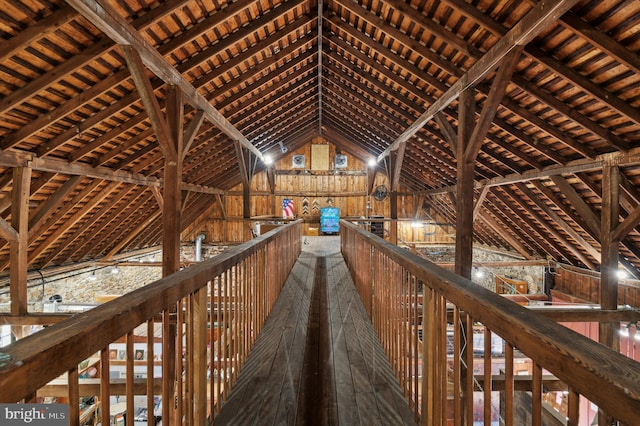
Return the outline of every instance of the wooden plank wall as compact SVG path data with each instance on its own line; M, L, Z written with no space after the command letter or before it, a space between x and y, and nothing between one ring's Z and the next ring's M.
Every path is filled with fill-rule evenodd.
M569 269L569 267L556 268L555 283L555 291L572 295L575 297L591 303L599 303L600 281L599 273L591 271L575 269ZM620 280L619 283L618 305L628 305L634 307L640 307L640 282L633 280Z
M293 198L296 217L304 218L303 233L308 235L310 230L319 226L320 208L329 206L338 207L342 217L358 218L373 215L389 218L390 202L388 196L383 202L366 195L368 186L367 165L361 160L348 153L337 150L334 145L329 144L329 170L311 170L311 142L295 150L289 151L275 162L275 194L271 194L266 173L262 172L256 173L251 180L251 214L252 218L271 217L281 218L281 205L284 198ZM238 184L223 196L225 219L218 202L214 202L196 221L185 229L182 234L182 241L192 241L199 233L204 232L209 242L241 242L243 238L242 201L242 187ZM402 222L399 233L403 240L422 242L436 234L411 228L410 222ZM414 214L414 196L400 188L398 203L399 218L412 218ZM347 156L347 168L338 170L334 169L334 158L337 152ZM293 169L292 164L293 156L300 154L305 155L306 165L305 169ZM380 170L375 176L374 188L380 185L390 188L388 177ZM303 214L303 205L306 199L308 206L308 214ZM446 229L440 232L440 238L445 238Z

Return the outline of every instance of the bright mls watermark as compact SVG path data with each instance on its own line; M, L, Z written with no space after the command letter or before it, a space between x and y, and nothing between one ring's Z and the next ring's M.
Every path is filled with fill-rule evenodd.
M0 404L0 425L5 426L23 425L50 426L67 426L69 423L69 404Z

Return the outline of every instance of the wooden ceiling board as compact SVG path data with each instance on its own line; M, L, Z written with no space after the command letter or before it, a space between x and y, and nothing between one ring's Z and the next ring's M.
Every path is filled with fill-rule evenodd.
M322 75L318 75L317 3L309 0L272 1L242 0L233 3L187 0L113 2L117 14L137 28L141 35L262 152L278 149L278 142L301 143L318 133L320 106L323 129L340 137L341 149L377 156L536 5L535 1L483 0L362 1L330 0L323 2ZM63 1L7 0L0 27L0 124L0 151L26 151L43 158L55 158L82 165L134 172L162 179L164 161L146 113L117 46ZM478 155L476 182L636 148L640 142L640 29L640 3L621 0L581 0L573 9L543 31L526 47ZM30 249L35 261L53 265L159 243L161 224L155 199L143 186L136 203L120 193L130 185L102 182L76 201L92 179L85 178L64 197L63 203L80 203L66 212L58 205L43 233L34 240ZM509 233L536 256L562 258L574 264L599 263L577 240L599 245L568 197L555 185L562 181L545 179L503 189L492 187L474 231L479 243L511 248L503 236ZM403 187L416 191L445 188L456 183L456 161L444 130L433 119L408 140L400 177ZM228 189L241 182L232 141L219 129L205 120L186 156L184 182ZM576 177L567 173L567 184L592 211L599 215L602 172L598 169ZM70 178L65 173L49 176L35 169L36 188L30 200L33 215L47 206ZM640 234L634 229L621 245L620 253L640 268ZM432 204L447 220L455 221L455 210L446 195L436 195ZM490 71L476 89L477 114L482 110L494 73ZM640 186L637 163L623 166L628 185ZM531 195L539 196L569 228L557 226ZM442 114L455 131L458 113L456 100ZM10 196L11 182L4 167L0 179L0 197ZM165 83L147 72L162 107ZM638 201L628 190L624 193L622 219ZM207 194L194 195L189 206L206 206ZM105 210L104 202L92 202L100 195L114 202L111 210ZM6 243L0 249L0 266L6 267ZM96 247L86 245L86 235L95 233ZM190 105L185 120L193 116Z

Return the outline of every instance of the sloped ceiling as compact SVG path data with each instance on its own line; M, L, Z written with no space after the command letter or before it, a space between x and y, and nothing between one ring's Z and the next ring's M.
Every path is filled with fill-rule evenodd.
M215 122L211 111L206 111L185 157L183 177L186 199L182 226L188 226L214 197L241 182L234 139L251 146L256 155L280 153L279 143L294 148L319 135L361 159L384 157L434 103L461 81L539 2L524 0L364 1L339 0L239 1L229 3L206 0L69 1L5 0L0 15L0 215L10 221L14 166L30 164L33 168L30 190L30 266L40 268L158 244L161 237L160 211L155 196L163 174L163 154L119 43L129 27L149 50L140 54L149 70L145 73L163 109L168 79L153 68L170 69L219 114L225 123ZM475 166L476 200L481 200L475 224L476 241L520 252L525 257L548 257L597 270L600 260L599 225L603 163L619 164L622 172L621 220L632 214L640 202L639 147L640 136L640 1L585 0L576 2L547 1L545 7L572 5L569 11L542 29L517 55L513 73L480 148ZM401 186L422 196L427 210L455 223L456 160L452 139L458 125L458 98L454 95L441 111L408 135L399 177ZM640 267L640 233L634 228L620 244L620 260L634 275ZM474 87L478 118L492 91L496 68L491 67ZM111 11L112 33L81 8L92 7ZM186 101L185 128L200 121L198 104ZM9 268L8 244L0 239L0 271ZM377 166L384 172L386 157Z

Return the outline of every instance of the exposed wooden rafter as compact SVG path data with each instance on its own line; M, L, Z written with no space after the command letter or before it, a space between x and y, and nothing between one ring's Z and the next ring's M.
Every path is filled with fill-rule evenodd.
M259 158L262 159L262 154L215 108L172 66L168 62L159 52L152 47L125 21L108 5L101 0L92 1L86 0L67 0L67 2L98 27L115 42L124 45L130 45L139 53L142 60L147 67L167 84L179 85L183 92L184 97L195 107L204 111L207 119L218 127L233 140L237 141Z

